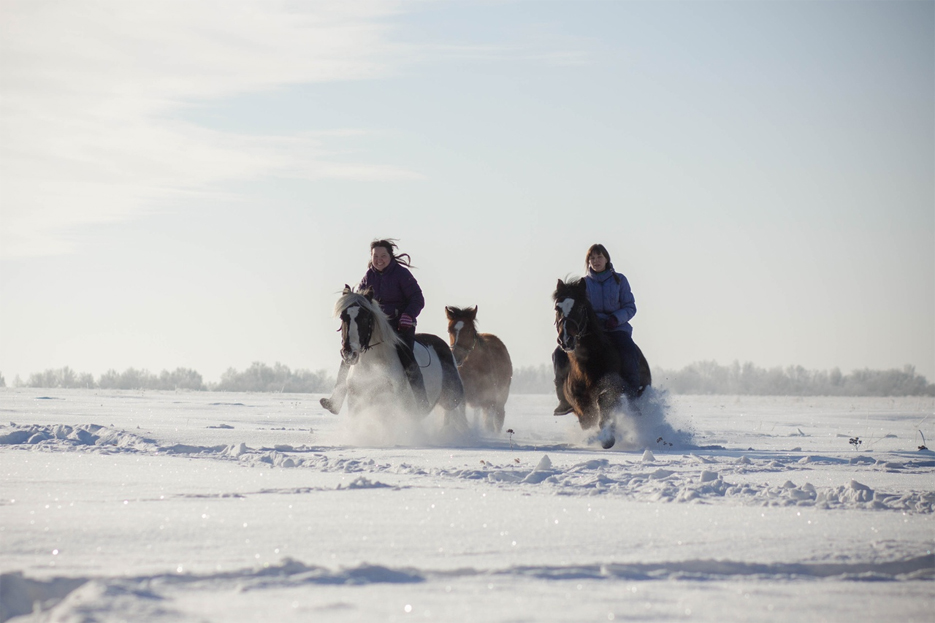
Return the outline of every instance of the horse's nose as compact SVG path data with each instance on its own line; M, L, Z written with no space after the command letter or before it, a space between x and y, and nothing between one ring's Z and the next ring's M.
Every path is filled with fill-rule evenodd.
M567 352L575 350L575 337L567 332L563 332L559 337L558 342L560 347Z

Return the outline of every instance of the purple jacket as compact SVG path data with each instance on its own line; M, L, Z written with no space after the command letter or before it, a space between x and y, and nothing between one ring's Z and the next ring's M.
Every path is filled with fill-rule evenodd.
M415 320L423 308L425 303L422 291L414 276L405 266L399 264L395 259L391 259L389 265L380 273L371 266L359 284L359 288L369 287L373 288L374 298L394 326L402 313L406 313Z
M633 295L628 281L625 276L616 272L610 264L607 269L600 273L594 273L589 267L585 279L587 286L588 298L599 319L604 322L611 315L615 316L618 322L617 327L612 331L625 331L632 335L632 327L628 322L636 313L635 299Z

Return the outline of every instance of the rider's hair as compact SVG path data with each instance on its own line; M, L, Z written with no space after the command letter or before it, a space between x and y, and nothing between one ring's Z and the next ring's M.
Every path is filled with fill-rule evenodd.
M378 247L382 247L388 252L390 256L400 264L407 267L413 267L411 264L411 257L406 253L401 253L397 254L398 246L396 243L396 239L374 239L370 245L371 252Z
M585 269L587 270L590 266L590 257L592 254L599 253L603 255L607 260L609 266L612 264L611 257L605 246L601 244L594 244L589 247L585 259Z

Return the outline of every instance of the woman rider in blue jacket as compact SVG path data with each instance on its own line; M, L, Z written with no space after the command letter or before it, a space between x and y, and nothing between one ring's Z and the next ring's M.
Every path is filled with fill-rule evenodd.
M421 288L409 269L411 257L407 254L395 254L398 248L393 239L376 239L370 245L371 259L367 270L358 287L358 291L370 286L374 298L408 348L399 350L399 355L420 410L427 411L428 406L423 377L413 354L416 320L425 303ZM320 399L321 406L336 415L340 412L346 393L346 378L350 366L342 362L332 397Z
M594 244L588 250L586 257L587 272L585 278L588 298L607 335L619 352L626 386L636 388L640 386L639 359L638 350L632 339L632 327L629 322L636 313L635 299L627 279L623 274L616 272L611 262L610 255L603 244ZM554 415L563 415L571 412L572 408L565 398L563 387L567 372L568 360L565 352L558 347L553 354L553 365L555 372L556 393L560 404L554 411Z

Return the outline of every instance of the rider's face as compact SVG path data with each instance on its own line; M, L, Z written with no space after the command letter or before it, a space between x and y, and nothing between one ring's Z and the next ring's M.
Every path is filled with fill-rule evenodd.
M382 271L389 265L391 257L387 250L383 247L376 247L372 249L371 258L371 262L373 267L378 271Z
M606 269L607 263L607 258L601 253L592 253L589 257L589 265L591 269L595 272L601 272Z

